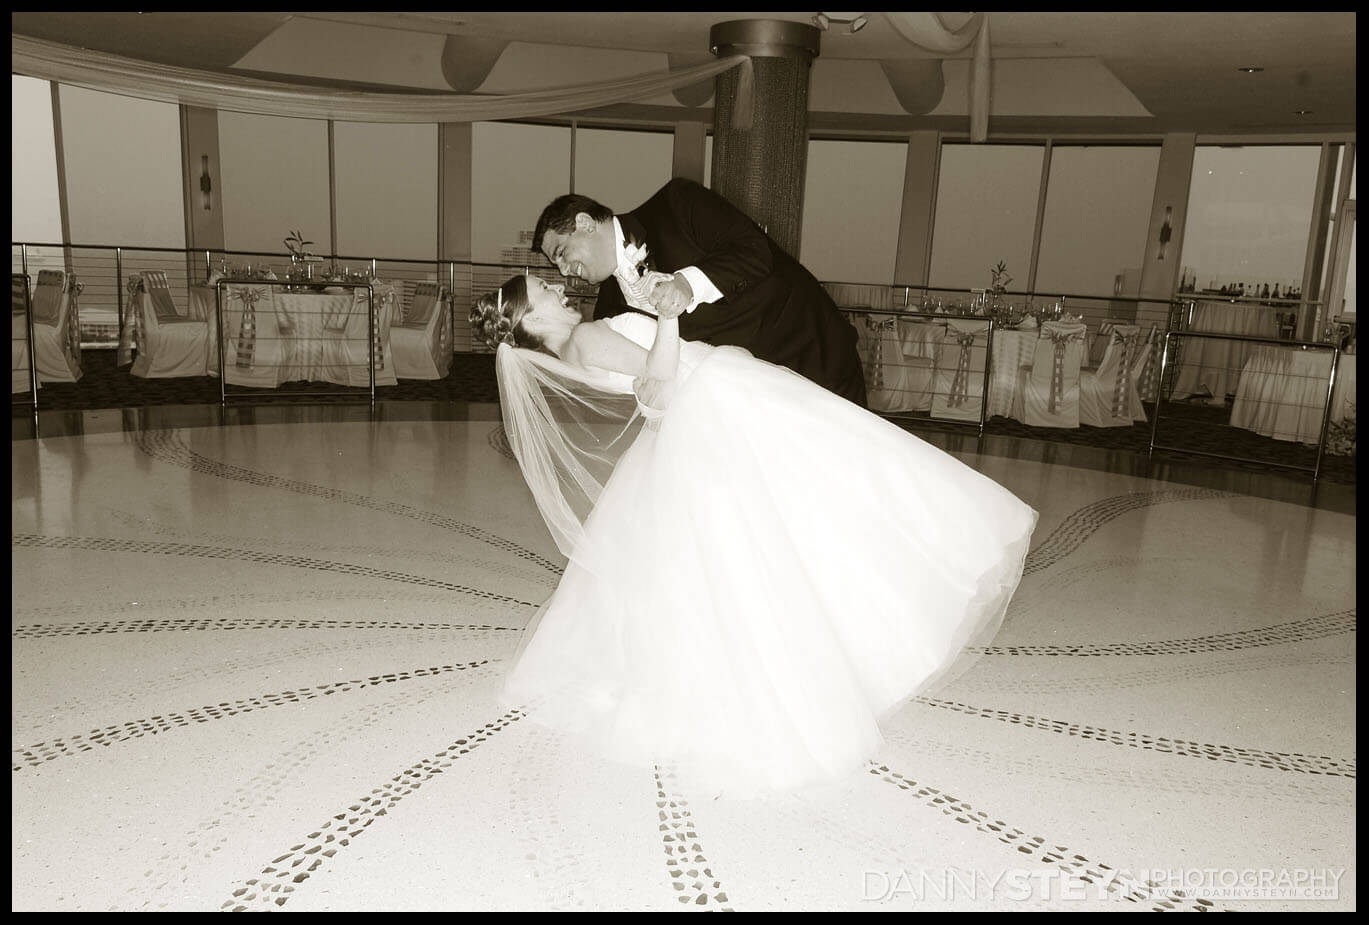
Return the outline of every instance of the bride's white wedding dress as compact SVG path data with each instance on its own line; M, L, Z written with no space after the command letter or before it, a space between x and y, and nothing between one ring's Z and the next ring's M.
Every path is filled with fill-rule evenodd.
M859 771L880 747L879 719L942 677L966 645L981 645L996 631L1022 572L1037 513L1004 488L935 447L797 375L738 349L684 342L673 400L625 452L584 525L584 540L595 547L591 565L573 556L556 591L529 628L503 693L508 704L528 708L530 719L585 736L615 760L672 766L684 785L742 797L830 782ZM608 321L614 329L647 348L655 338L655 319L627 313ZM623 394L632 392L631 377L614 374Z

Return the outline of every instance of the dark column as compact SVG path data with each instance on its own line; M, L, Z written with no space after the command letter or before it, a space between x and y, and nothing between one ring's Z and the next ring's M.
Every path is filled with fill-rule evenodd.
M799 253L807 147L808 90L811 65L819 52L820 31L812 25L776 20L747 20L719 23L711 28L710 43L714 55L748 54L754 67L753 118L750 128L733 127L740 70L736 67L716 77L711 187L765 228L771 238L797 259Z

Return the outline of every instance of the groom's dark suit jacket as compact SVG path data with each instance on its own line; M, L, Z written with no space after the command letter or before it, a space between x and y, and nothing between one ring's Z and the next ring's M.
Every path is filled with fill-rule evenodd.
M768 237L751 219L716 193L692 181L676 177L636 210L617 216L628 241L647 244L649 268L669 272L696 265L724 295L716 302L698 305L693 312L679 316L682 339L744 347L759 358L789 368L864 407L866 398L855 330L812 274ZM617 281L611 277L600 285L594 318L610 317L629 310Z

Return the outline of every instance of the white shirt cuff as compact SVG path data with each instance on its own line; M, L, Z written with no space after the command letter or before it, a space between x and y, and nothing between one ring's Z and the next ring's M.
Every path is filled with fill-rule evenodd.
M721 299L723 294L717 289L700 269L694 266L689 266L677 271L685 277L693 292L693 299L685 311L692 312L699 304L710 303Z

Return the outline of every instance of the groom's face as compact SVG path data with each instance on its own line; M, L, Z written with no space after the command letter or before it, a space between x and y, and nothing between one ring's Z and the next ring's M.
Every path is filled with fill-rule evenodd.
M585 213L578 213L575 226L568 234L549 230L543 235L542 251L563 276L578 278L592 284L598 284L611 277L616 267L616 244L613 240L612 223L600 224Z

